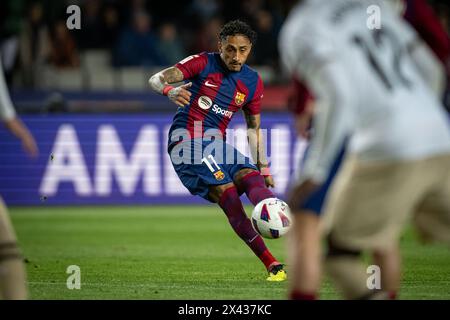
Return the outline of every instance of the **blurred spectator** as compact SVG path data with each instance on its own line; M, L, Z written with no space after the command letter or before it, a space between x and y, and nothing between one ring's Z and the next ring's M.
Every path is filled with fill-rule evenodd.
M247 62L261 66L263 70L270 70L264 66L278 67L278 51L276 41L280 24L296 0L197 0L170 2L170 9L165 2L145 0L1 0L0 5L0 50L3 54L9 84L13 72L21 71L18 76L26 86L33 86L33 74L39 74L38 66L44 62L52 50L52 63L55 64L56 55L53 51L57 51L60 58L64 57L66 66L77 65L78 50L89 49L105 49L111 51L113 66L135 66L170 65L188 55L205 51L217 51L218 41L217 34L221 26L228 20L240 18L250 24L258 32L258 39ZM69 31L67 38L76 37L76 47L69 38L66 43L67 49L55 48L54 43L62 40L49 38L57 32L49 29L60 19L65 21L67 17L66 9L69 4L81 5L81 30ZM449 4L447 0L425 0L437 9L436 13L448 29ZM439 34L425 30L438 47L448 47L448 42L439 41ZM406 1L417 7L422 0L395 0L399 2ZM266 77L267 81L282 81L281 77ZM154 33L152 26L158 27L158 34ZM421 17L427 12L418 9ZM47 46L44 42L53 40ZM28 12L24 16L24 8ZM423 24L417 20L418 25Z
M104 37L102 25L102 21L100 12L101 6L100 0L90 0L84 2L82 9L81 30L78 32L79 36L78 41L78 45L80 49L94 49L103 47Z
M258 65L265 65L276 66L278 61L277 40L276 35L273 28L273 20L272 15L267 10L261 10L255 15L256 19L256 30L258 37L253 53L254 58L253 62Z
M248 22L248 23L254 27L256 26L256 22L257 18L256 13L260 12L264 7L264 1L262 0L245 0L241 2L242 9L241 18Z
M157 49L157 39L151 30L151 18L146 12L141 11L134 14L131 28L127 28L121 33L115 53L114 60L114 64L117 66L160 66L165 64Z
M183 59L186 55L183 48L181 43L177 36L177 32L176 27L173 23L165 23L160 27L159 34L159 41L158 45L159 51L162 57L165 61L165 65L172 65Z
M125 25L130 25L135 18L136 14L138 14L142 12L149 13L148 5L146 0L122 0L122 5L121 9L122 21Z
M210 20L218 14L219 8L219 4L217 0L193 0L193 1L190 6L189 10L196 18L200 20L201 23L205 23Z
M49 43L49 36L48 29L43 20L43 10L41 2L34 2L30 7L20 35L20 57L21 75L23 83L27 86L34 87L39 80L38 78L41 68L47 60L50 52Z
M219 17L215 17L204 24L198 33L193 45L192 52L198 53L205 51L210 52L214 52L218 51L218 42L219 40L217 36L218 35L223 24L223 21Z
M120 28L119 22L119 15L116 7L111 5L110 5L105 8L103 15L103 48L113 48L117 41Z
M53 30L53 34L51 40L51 51L49 60L51 64L59 68L64 68L79 67L79 58L74 39L72 37L66 26L65 20L61 20L55 23Z

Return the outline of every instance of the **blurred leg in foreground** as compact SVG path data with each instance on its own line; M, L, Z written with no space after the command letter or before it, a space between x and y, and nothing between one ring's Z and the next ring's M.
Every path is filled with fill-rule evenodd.
M22 256L19 250L15 234L8 215L7 209L2 199L0 197L0 298L7 300L22 300L27 298L26 277L25 268Z

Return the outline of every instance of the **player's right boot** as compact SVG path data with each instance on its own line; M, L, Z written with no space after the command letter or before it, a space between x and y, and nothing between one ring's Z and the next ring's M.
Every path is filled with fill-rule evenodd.
M269 281L274 282L279 282L287 280L287 274L284 269L284 266L281 264L279 264L274 266L270 269L268 278L265 280Z

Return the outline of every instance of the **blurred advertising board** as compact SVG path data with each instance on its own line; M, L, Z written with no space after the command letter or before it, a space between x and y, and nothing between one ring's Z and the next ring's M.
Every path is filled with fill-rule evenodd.
M180 182L170 162L167 151L168 132L173 116L166 114L141 114L89 114L35 115L23 116L22 119L36 138L41 153L37 159L31 159L23 152L19 141L2 127L0 131L0 193L8 205L138 205L181 204L206 204L205 200L191 195ZM285 113L269 113L262 116L262 126L267 146L267 152L276 184L275 193L280 196L284 195L294 171L301 159L306 145L305 141L296 138L292 122L292 115ZM249 155L245 122L240 114L235 116L227 132L227 142L233 145L244 154Z

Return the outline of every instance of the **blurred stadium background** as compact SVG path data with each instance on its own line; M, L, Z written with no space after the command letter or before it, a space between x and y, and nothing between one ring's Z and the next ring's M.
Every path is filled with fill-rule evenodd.
M248 0L240 1L208 0L172 1L121 0L55 1L2 0L0 4L0 47L3 66L14 106L37 140L40 151L39 159L29 159L23 153L20 145L4 128L0 128L0 192L10 208L20 242L28 263L29 282L32 298L173 298L280 299L285 297L284 285L268 286L262 280L264 271L234 235L218 208L190 195L179 182L166 155L166 134L176 108L167 98L151 93L146 84L150 75L190 55L203 51L216 51L218 30L225 21L238 18L246 21L258 32L258 40L248 63L260 73L265 83L262 125L267 131L268 152L277 185L274 192L283 197L296 164L301 158L306 142L296 137L292 116L288 110L292 100L291 80L282 75L278 61L277 36L284 19L296 0ZM410 231L405 237L406 289L403 298L450 298L450 260L444 248L425 250L417 244ZM65 268L71 264L80 265L86 290L70 292L65 285ZM247 154L243 118L237 114L230 128L237 129L229 141ZM81 30L66 29L66 8L73 3L81 7ZM450 26L448 1L429 1L447 30ZM269 243L275 253L285 259L283 241ZM337 297L326 283L323 292L325 298Z

